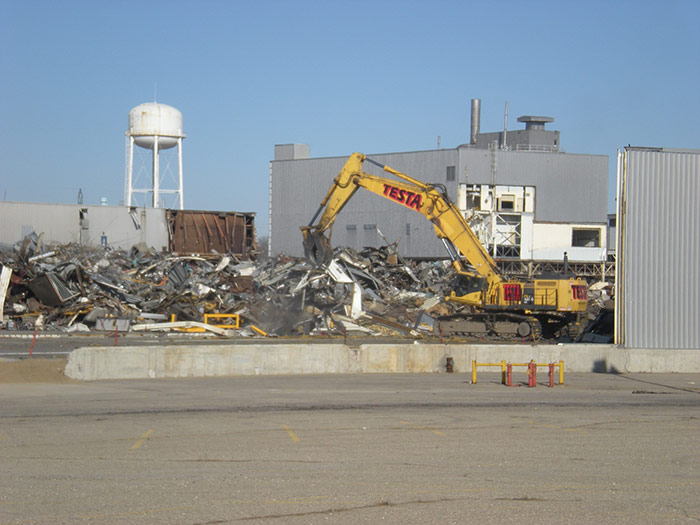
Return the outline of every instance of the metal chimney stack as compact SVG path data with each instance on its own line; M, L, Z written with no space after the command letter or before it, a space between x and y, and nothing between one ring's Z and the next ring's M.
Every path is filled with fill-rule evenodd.
M480 111L481 99L471 99L471 121L470 144L476 144L476 137L480 130Z

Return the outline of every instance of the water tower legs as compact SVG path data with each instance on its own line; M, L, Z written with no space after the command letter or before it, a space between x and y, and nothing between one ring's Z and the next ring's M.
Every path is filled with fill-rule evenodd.
M126 194L125 199L126 206L130 207L132 206L133 184L132 186L133 172L133 160L134 136L128 136L127 153L126 179L125 190Z
M184 209L184 198L183 175L182 150L182 138L178 138L177 148L178 150L178 168L179 190L179 209L182 210Z
M153 196L152 205L154 209L159 207L160 180L159 171L159 155L158 148L159 138L156 134L154 137L152 155L152 172Z
M176 142L177 152L177 181L178 187L175 189L162 188L160 177L160 147L159 142L160 136L154 134L153 143L151 165L151 188L134 188L134 154L135 140L134 136L128 136L126 158L125 202L126 206L130 207L136 205L134 195L136 193L151 194L151 199L146 195L144 199L146 203L150 201L152 208L158 208L162 207L161 198L170 194L177 194L177 201L170 204L174 207L179 207L180 210L184 209L183 167L182 138L178 137Z

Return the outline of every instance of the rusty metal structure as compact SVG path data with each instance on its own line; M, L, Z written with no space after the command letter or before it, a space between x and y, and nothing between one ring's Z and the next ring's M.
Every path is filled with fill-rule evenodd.
M254 259L258 252L254 219L256 214L252 213L184 210L167 210L166 217L169 233L169 251L177 253L194 253L201 254L215 252L221 254L231 254L241 260L247 260Z

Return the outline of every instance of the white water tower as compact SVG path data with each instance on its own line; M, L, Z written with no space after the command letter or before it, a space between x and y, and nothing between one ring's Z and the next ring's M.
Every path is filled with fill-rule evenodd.
M135 193L152 194L152 206L156 208L160 207L160 197L164 194L176 194L179 198L179 209L184 209L182 154L182 141L186 136L183 132L183 117L180 111L168 105L153 102L138 105L129 112L129 127L126 133L127 143L126 193L125 198L126 206L132 206L133 197ZM134 145L142 148L152 150L152 187L134 188ZM160 170L159 156L161 151L173 148L177 146L177 179L175 188L163 187Z

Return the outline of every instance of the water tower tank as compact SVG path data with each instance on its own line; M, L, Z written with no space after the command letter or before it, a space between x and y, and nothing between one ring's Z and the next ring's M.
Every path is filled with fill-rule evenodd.
M143 148L153 149L156 135L158 137L158 150L175 147L178 143L178 138L184 138L182 112L168 105L153 102L138 105L129 112L129 129L127 133L134 138L135 144Z

